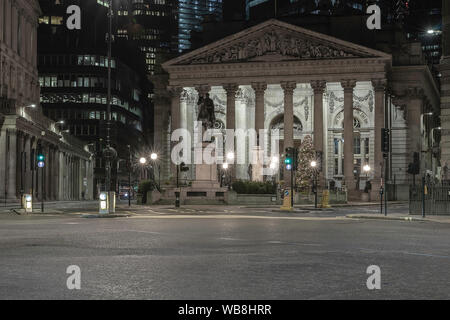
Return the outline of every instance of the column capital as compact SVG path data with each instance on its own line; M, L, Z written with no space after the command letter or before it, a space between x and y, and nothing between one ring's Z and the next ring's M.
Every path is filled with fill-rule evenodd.
M223 88L226 92L227 96L231 96L232 97L236 96L236 94L239 88L239 85L235 83L227 83L222 85Z
M324 80L314 80L313 82L312 80L310 84L314 92L314 94L323 94L324 91L326 87L326 81Z
M384 92L386 88L387 84L387 80L385 79L372 79L371 81L374 88L375 92Z
M293 93L293 92L296 88L297 87L297 83L293 81L284 81L280 83L280 84L282 88L285 92L286 93Z
M341 83L342 88L343 86L344 92L350 93L353 93L353 89L355 88L356 84L356 80L342 80Z
M425 98L425 94L423 89L418 87L410 87L405 90L405 96L409 98L410 99L421 99Z
M168 86L167 89L171 97L180 97L181 93L183 89L182 87L178 86Z
M211 90L211 86L207 85L195 85L195 88L199 94L199 96L203 96L210 92Z
M255 94L261 94L265 93L265 92L267 88L267 83L263 82L252 82L251 85L252 88L255 92Z

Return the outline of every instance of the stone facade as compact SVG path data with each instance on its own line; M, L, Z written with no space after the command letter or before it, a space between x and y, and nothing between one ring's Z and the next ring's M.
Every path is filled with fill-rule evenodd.
M443 170L442 171L445 180L450 181L450 5L448 1L443 0L442 2L443 10L442 8L443 24L443 53L440 67L441 77L441 154L441 162Z
M326 187L332 180L337 187L346 186L349 191L363 190L368 179L372 181L373 199L377 198L382 179L385 175L383 156L381 150L381 129L385 127L392 129L392 151L387 161L389 180L395 175L396 183L407 186L412 178L405 173L414 151L424 151L421 135L423 115L428 106L439 106L439 92L427 66L395 67L391 55L311 31L273 19L166 62L163 66L169 73L168 84L173 94L170 103L161 99L157 100L155 118L155 125L170 124L163 132L172 132L178 128L185 128L192 132L197 113L197 102L200 91L209 92L216 105L216 115L219 127L242 129L279 129L283 143L279 150L281 157L286 147L296 146L307 136L313 137L315 150L322 153L321 184ZM247 164L235 166L234 179L255 179L254 174L250 176ZM249 143L237 145L236 155L249 150ZM163 85L156 92L156 97L168 97ZM362 172L362 167L368 163L372 169L369 176ZM195 180L195 170L191 170L187 179ZM264 138L265 148L270 149L268 136ZM281 169L275 176L282 179L283 173ZM165 178L169 179L175 171L170 171ZM428 167L424 160L423 171ZM170 118L164 110L170 110Z
M32 193L40 199L44 198L48 200L78 200L82 198L89 199L92 192L92 174L91 153L77 140L72 138L59 130L57 124L44 117L39 104L39 97L40 93L37 68L37 31L40 8L37 0L0 0L0 197L1 201L17 201L22 193ZM41 146L45 156L45 167L41 169L36 169L37 146ZM44 178L45 184L41 184Z

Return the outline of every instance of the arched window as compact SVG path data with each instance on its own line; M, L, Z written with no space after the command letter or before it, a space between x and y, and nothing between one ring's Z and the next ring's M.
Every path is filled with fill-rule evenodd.
M273 130L278 130L280 131L280 135L284 135L284 114L281 114L274 118L271 124L270 129ZM294 136L297 135L301 134L303 130L303 126L301 122L298 118L294 116L294 124L293 126Z

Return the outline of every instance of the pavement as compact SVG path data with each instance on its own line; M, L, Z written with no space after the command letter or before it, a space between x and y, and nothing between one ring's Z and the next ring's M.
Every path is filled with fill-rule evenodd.
M239 300L270 299L450 299L448 280L450 276L450 224L431 221L381 220L375 219L347 218L348 214L380 217L378 206L356 206L336 208L331 211L314 211L306 209L293 213L274 212L274 208L257 208L222 206L184 206L179 209L168 206L145 207L120 203L118 213L128 216L111 219L84 219L85 213L96 210L97 202L64 204L65 209L55 204L53 209L62 213L19 215L6 212L0 215L0 299L235 299ZM381 273L381 290L367 289L367 268L373 265L379 266ZM70 290L67 286L68 277L67 268L75 265L81 269L81 290ZM389 206L392 215L406 215L408 209L403 203Z

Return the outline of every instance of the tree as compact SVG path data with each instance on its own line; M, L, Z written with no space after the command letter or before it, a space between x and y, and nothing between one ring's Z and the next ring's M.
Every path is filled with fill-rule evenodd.
M314 172L311 166L311 162L316 158L313 142L311 136L306 136L301 144L300 149L298 155L298 166L296 174L296 179L297 185L300 190L308 190L311 186L311 180L313 177Z

